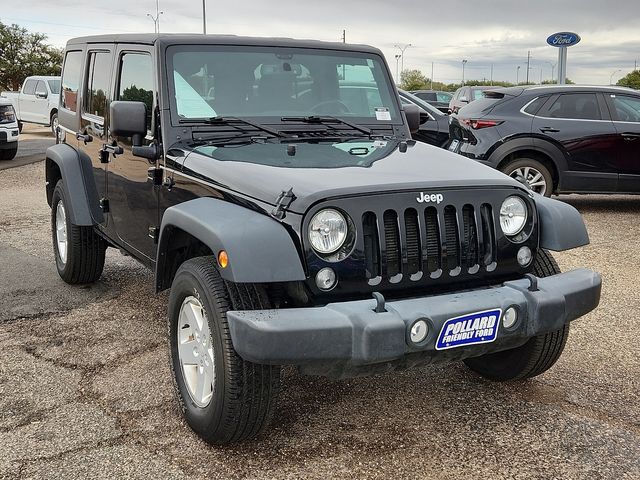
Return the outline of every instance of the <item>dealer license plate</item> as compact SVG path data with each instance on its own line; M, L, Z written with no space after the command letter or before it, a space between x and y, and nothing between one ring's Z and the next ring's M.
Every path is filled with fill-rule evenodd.
M435 346L436 350L443 350L465 346L492 342L496 339L502 311L499 309L494 309L465 315L447 320L443 325L439 335Z

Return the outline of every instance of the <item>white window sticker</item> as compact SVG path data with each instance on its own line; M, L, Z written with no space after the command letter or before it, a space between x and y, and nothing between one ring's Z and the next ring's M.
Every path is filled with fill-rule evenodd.
M391 121L391 116L388 108L384 107L377 107L379 108L375 108L375 112L376 118L379 121Z

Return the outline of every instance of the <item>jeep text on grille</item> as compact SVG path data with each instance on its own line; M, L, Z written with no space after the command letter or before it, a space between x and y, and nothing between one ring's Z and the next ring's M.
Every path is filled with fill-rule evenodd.
M107 247L120 249L154 270L156 291L170 290L167 318L175 388L188 424L209 443L230 443L253 437L265 429L273 416L282 365L295 365L301 372L342 378L437 362L461 361L483 377L501 381L534 377L551 367L562 353L571 322L597 307L602 283L597 273L584 269L561 273L549 252L575 248L589 243L583 220L572 206L535 194L509 176L458 155L410 139L421 119L418 107L401 104L382 52L372 47L310 41L203 35L121 35L77 38L68 43L65 54L57 132L59 143L47 150L46 175L56 267L63 280L74 285L100 281Z

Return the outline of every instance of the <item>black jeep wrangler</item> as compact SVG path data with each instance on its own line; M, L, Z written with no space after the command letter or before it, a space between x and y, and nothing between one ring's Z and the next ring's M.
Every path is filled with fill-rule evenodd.
M582 217L571 206L533 193L518 181L459 155L410 140L421 120L417 108L401 105L382 52L372 47L310 41L193 35L112 35L73 39L66 45L57 143L46 152L46 193L51 208L52 236L57 268L63 280L74 285L97 281L102 273L106 247L117 247L155 271L155 291L170 289L168 325L172 364L177 393L189 425L207 441L221 444L256 436L268 423L275 408L281 365L295 365L303 373L341 377L375 373L438 362L461 360L481 376L500 381L529 378L545 371L557 361L567 340L570 322L597 307L602 283L599 274L583 269L562 273L547 250L567 250L589 243Z

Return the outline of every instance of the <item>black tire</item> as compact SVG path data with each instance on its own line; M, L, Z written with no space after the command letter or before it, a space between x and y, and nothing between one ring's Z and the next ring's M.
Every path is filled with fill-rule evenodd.
M545 184L543 192L541 189L543 187L533 186L531 189L537 193L542 194L547 197L551 196L554 190L553 177L548 167L539 161L531 158L519 158L508 163L501 168L501 171L506 174L515 178L517 175L519 170L522 171L528 168L532 172L536 171L540 173ZM534 173L527 176L523 176L531 186L530 180L536 177Z
M1 149L0 152L0 160L12 160L17 154L18 148L18 144L19 143L15 142L15 146L12 146L12 148L5 149Z
M172 284L169 303L168 327L172 369L175 389L183 412L189 426L206 441L213 444L224 444L242 441L256 436L266 428L273 415L280 386L280 367L256 364L243 360L234 349L225 313L231 309L254 309L269 308L269 303L263 290L254 285L225 283L216 269L214 257L198 257L185 262L180 266ZM213 348L214 379L210 402L203 406L197 405L188 389L178 353L178 326L180 311L184 301L192 297L197 298L205 312Z
M57 271L61 278L68 284L86 284L95 282L101 276L105 261L106 242L97 234L91 226L78 226L71 223L67 207L68 203L63 185L63 180L58 180L52 196L51 213L52 239ZM62 258L58 245L56 227L59 202L64 206L66 230L66 259Z
M561 355L569 335L569 324L567 323L561 329L531 338L526 344L513 349L464 360L465 364L473 371L488 379L496 381L522 380L534 377L541 374L553 366ZM539 277L545 277L560 273L560 269L551 255L545 250L539 250L534 266L534 274Z
M19 133L21 133L23 128L23 122L19 121L18 122L18 127Z
M58 114L59 113L55 112L51 114L50 121L50 126L53 134L56 139L57 137L57 132L58 118Z

